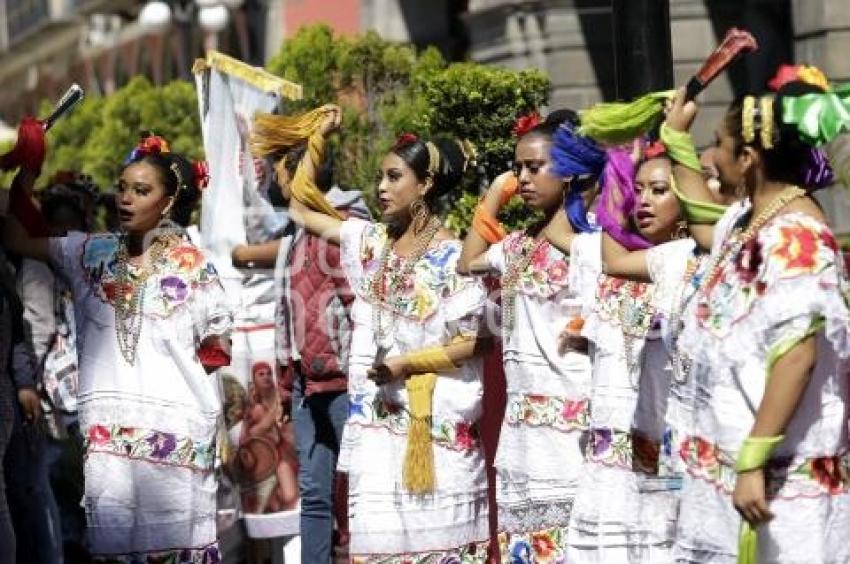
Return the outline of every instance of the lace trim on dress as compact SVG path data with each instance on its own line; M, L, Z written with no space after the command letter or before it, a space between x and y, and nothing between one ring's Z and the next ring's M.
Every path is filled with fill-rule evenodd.
M518 503L500 503L498 509L498 522L500 531L511 533L526 533L534 531L540 531L557 527L568 527L574 502L574 498L565 500L547 500L535 501L529 500Z
M177 548L151 552L123 554L101 555L93 555L92 560L94 564L220 564L222 559L217 542L205 547L197 548Z

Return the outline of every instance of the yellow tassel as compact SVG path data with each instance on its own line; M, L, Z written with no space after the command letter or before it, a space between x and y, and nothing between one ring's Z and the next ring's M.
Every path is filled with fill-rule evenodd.
M410 416L410 425L408 429L407 444L402 472L403 486L412 493L419 494L429 493L433 491L436 485L433 450L431 436L432 412L433 393L438 375L434 373L414 375L407 379L405 386L408 396Z

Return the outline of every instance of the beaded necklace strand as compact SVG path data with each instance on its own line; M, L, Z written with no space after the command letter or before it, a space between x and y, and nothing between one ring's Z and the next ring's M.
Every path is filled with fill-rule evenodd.
M146 283L149 277L155 273L168 246L168 242L158 238L151 244L150 251L147 263L139 268L136 273L131 273L128 252L125 237L121 237L118 244L116 274L116 286L117 290L113 306L115 314L116 328L116 333L119 349L126 362L130 365L134 364L143 321L145 290Z
M532 258L541 246L546 242L545 238L536 239L525 234L519 252L515 255L508 256L506 270L502 278L503 336L507 340L512 333L515 322L515 304L521 276L529 266Z
M376 364L382 362L383 358L392 347L395 335L396 317L396 311L402 304L403 298L401 285L410 275L418 262L426 252L441 226L440 221L432 215L421 235L416 238L413 252L406 258L402 259L402 267L394 271L389 271L389 259L395 240L388 236L383 247L378 268L370 288L373 306L372 311L372 319L375 341L378 347L378 353L376 357ZM383 319L383 310L385 306L390 310L390 322L385 325ZM385 278L389 278L385 284Z
M707 298L708 294L717 282L728 262L735 259L747 243L755 237L764 225L774 217L783 208L795 199L805 196L807 191L795 186L789 186L780 193L750 224L744 231L738 226L724 241L720 250L713 258L700 285L700 292L703 298Z

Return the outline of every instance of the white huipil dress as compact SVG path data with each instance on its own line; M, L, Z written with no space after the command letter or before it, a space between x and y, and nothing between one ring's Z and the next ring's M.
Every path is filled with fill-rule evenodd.
M816 335L817 356L808 384L777 448L765 468L766 492L773 519L758 528L758 562L850 562L850 543L846 542L850 524L850 465L847 430L848 375L850 348L850 291L836 242L829 228L810 216L790 212L770 220L741 252L724 262L716 283L696 296L695 316L689 317L679 343L693 355L693 373L696 379L695 430L680 450L687 465L675 549L676 557L689 562L736 562L741 520L730 501L736 478L734 466L742 441L749 435L766 386L771 363L807 335ZM718 224L711 256L715 256L750 208L748 201L731 207Z
M672 370L669 354L661 338L659 308L661 297L653 284L628 281L604 275L599 277L595 304L587 318L582 334L592 343L593 377L590 405L590 433L570 527L567 557L568 562L618 563L623 562L669 562L675 527L676 497L669 484L669 476L659 475L659 452L663 451L666 432L665 417Z
M477 359L466 361L458 370L439 374L433 395L432 441L436 482L435 492L417 496L405 490L402 477L409 422L408 400L403 381L378 387L367 376L377 352L371 289L387 239L386 226L350 218L341 227L341 261L355 297L350 315L354 323L349 366L349 417L344 429L338 468L349 473L350 553L354 562L405 562L428 563L457 558L465 562L486 562L489 537L486 473L478 426L483 392L481 362ZM461 248L458 240L434 242L393 295L401 297L393 313L384 306L382 324L395 320L394 339L388 357L433 346L449 344L456 336L474 336L477 332L486 298L483 286L472 278L461 276L455 271ZM389 258L391 270L402 269L403 261L391 251Z
M684 469L684 463L679 455L678 448L683 437L692 435L695 388L694 379L690 373L690 355L678 343L684 321L694 310L694 289L695 275L704 265L708 255L698 252L694 239L686 238L655 246L647 251L646 257L650 278L655 286L656 306L660 323L662 338L670 356L672 378L666 398L666 406L649 403L646 407L656 412L660 409L666 409L666 432L659 459L659 477L672 477L680 483ZM638 413L645 411L644 402L639 398ZM658 399L659 395L646 396Z
M563 562L566 534L583 456L583 445L587 429L587 410L590 388L590 360L586 354L573 351L558 353L558 336L572 318L581 316L593 292L600 268L600 234L578 234L573 241L570 254L566 255L544 240L537 247L519 280L514 305L514 325L503 341L503 355L507 389L507 403L495 461L497 473L497 498L503 559L512 562ZM503 274L522 252L523 245L532 244L524 232L515 232L488 250L486 257L491 269Z
M51 260L72 287L78 331L79 379L78 405L80 425L85 441L85 503L90 549L95 559L113 562L164 562L211 563L221 561L216 542L216 482L213 472L217 423L222 407L217 375L206 373L196 353L205 337L226 337L232 325L231 312L214 268L201 251L186 241L169 249L144 286L143 316L134 365L127 364L119 348L112 297L120 290L116 278L118 242L117 235L72 233L66 237L50 239Z

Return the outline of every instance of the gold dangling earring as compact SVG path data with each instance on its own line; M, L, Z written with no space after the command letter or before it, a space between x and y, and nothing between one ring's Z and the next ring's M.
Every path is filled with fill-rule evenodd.
M423 198L419 197L410 204L409 210L414 233L417 234L425 228L430 217L430 211Z
M676 228L671 236L671 240L675 240L688 238L690 235L688 229L688 223L684 220L677 221Z

